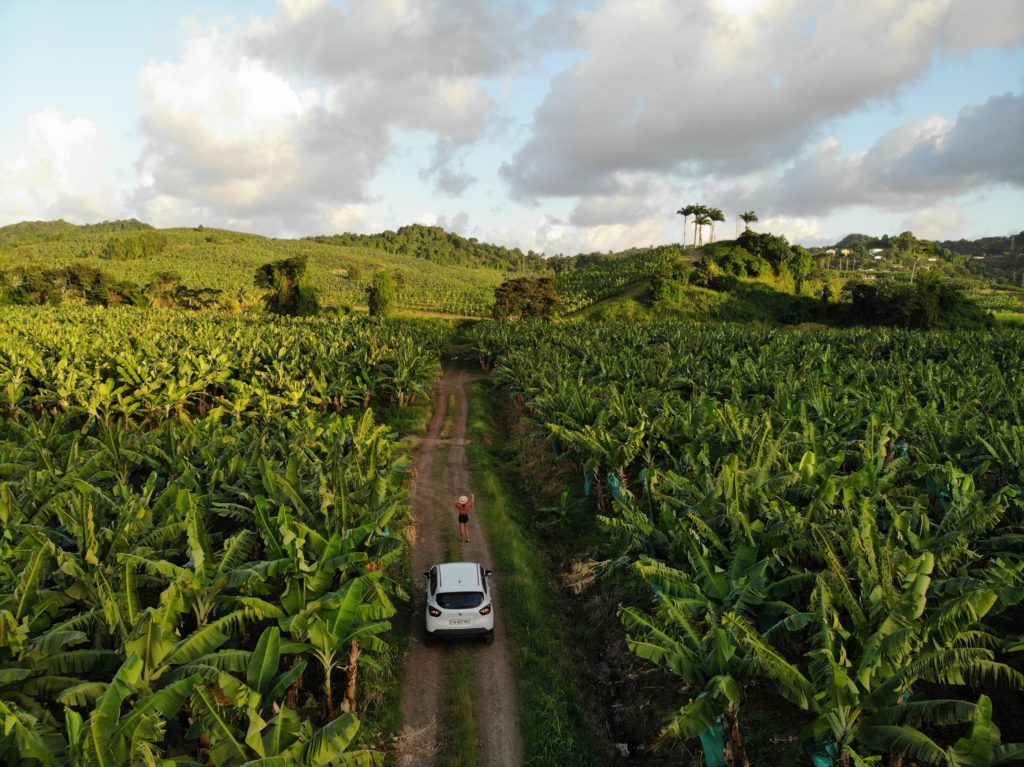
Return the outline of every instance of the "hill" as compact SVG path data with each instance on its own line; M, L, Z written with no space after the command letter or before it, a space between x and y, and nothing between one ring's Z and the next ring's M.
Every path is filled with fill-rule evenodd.
M650 280L663 264L675 258L683 257L683 250L678 244L645 248L638 248L610 254L584 254L568 257L555 257L548 260L557 275L555 285L567 312L574 312L601 301L626 292L639 284Z
M496 287L509 277L556 274L556 288L568 312L576 311L649 279L662 263L683 253L677 245L641 248L606 254L593 253L547 259L538 254L477 241L434 227L414 225L370 235L346 233L285 240L207 227L159 229L131 219L80 226L61 221L24 222L0 228L0 271L78 268L104 271L113 279L143 288L174 274L191 290L224 296L244 305L255 300L254 274L260 266L275 260L305 256L313 284L326 307L362 306L374 273L383 270L392 273L399 287L398 304L404 309L470 316L489 316Z
M16 245L35 242L51 242L83 233L106 233L147 230L154 229L149 225L134 219L109 221L87 225L75 225L60 219L53 221L25 221L0 228L0 245Z
M371 249L393 255L408 255L442 265L457 265L516 271L542 271L547 268L544 257L531 251L525 255L519 248L509 249L502 246L479 242L476 238L465 238L438 227L417 224L401 227L397 230L368 235L347 233L337 235L309 237L305 239L324 244Z
M26 269L36 281L49 279L41 270L72 269L71 282L89 278L101 290L107 283L133 287L139 296L147 286L162 284L173 274L195 299L186 305L244 307L258 302L259 292L252 281L257 270L268 262L300 256L308 261L310 278L324 307L364 307L367 289L377 271L392 273L399 288L398 305L403 310L481 317L491 314L495 288L508 278L527 276L553 276L567 315L601 304L599 312L614 311L616 297L635 299L672 261L695 262L706 255L725 272L756 277L760 272L750 254L736 249L740 241L724 241L685 251L677 245L630 249L615 253L592 253L546 258L536 253L485 243L434 227L413 225L369 235L347 233L294 239L279 239L208 227L158 229L134 219L76 226L65 221L23 222L0 228L0 277L7 273L7 283L20 284ZM1024 233L1014 238L987 238L979 241L935 242L918 239L908 232L895 237L851 234L837 244L852 251L838 266L823 248L809 267L818 283L827 274L838 290L844 277L932 270L970 281L971 291L989 310L1019 313L1021 294L1013 288L1024 276ZM692 290L684 301L687 313L729 315L735 311L738 319L762 315ZM755 304L764 304L762 292L754 291ZM782 292L794 292L792 286L780 285ZM732 258L738 252L747 260Z
M365 290L377 270L392 272L399 286L399 304L407 309L482 317L490 314L494 288L508 276L534 272L545 267L540 257L475 242L428 227L409 227L376 235L343 235L295 240L267 238L257 235L205 227L160 229L135 221L78 226L62 221L24 222L0 228L0 271L61 268L78 265L104 270L116 279L143 287L165 273L175 273L191 289L210 289L251 300L256 292L252 278L259 267L271 261L305 255L313 284L327 307L357 306L365 304Z

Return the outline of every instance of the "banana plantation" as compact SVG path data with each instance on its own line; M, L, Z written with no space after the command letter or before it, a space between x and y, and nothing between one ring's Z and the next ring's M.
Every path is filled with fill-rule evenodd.
M807 725L778 737L799 742L802 763L820 765L998 765L1024 760L1019 718L1024 706L1024 391L1024 337L1015 332L927 334L885 330L805 331L671 323L512 327L487 322L469 332L481 364L529 410L541 438L577 473L577 490L590 496L604 537L605 578L631 581L635 598L618 612L633 653L668 670L677 681L677 712L662 723L661 740L692 739L708 765L759 763L744 741L744 705L753 686L767 687Z
M0 321L0 672L0 763L24 765L382 765L383 754L360 739L360 715L374 707L392 682L390 633L396 600L407 598L396 570L404 556L405 480L408 464L390 427L375 420L373 407L405 404L429 391L448 332L424 323L341 319L285 320L74 308L54 311L8 311Z

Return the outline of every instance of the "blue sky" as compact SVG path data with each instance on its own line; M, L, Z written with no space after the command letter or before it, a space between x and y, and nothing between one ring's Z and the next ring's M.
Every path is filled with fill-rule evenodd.
M894 234L904 230L939 239L1006 234L1024 229L1024 8L1018 0L937 0L927 3L834 3L809 0L711 0L701 3L607 0L579 3L380 0L180 3L3 0L0 4L0 223L61 217L78 222L133 216L161 226L206 224L284 236L393 228L413 222L435 223L468 236L550 253L604 250L679 240L682 220L673 211L688 201L716 205L731 217L751 208L761 217L758 226L806 244L830 243L853 231Z

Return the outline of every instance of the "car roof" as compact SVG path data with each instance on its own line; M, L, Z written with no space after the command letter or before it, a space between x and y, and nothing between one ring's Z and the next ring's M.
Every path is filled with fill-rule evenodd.
M446 592L472 590L481 589L480 564L468 562L438 563L438 592Z

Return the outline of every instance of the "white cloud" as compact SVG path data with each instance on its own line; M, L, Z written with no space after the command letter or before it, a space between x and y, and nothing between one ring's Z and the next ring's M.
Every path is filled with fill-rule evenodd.
M985 5L1009 13L1009 24L982 23L968 36L953 22L977 11L970 0L919 0L907 3L822 3L811 0L766 0L760 3L636 3L629 0L607 0L581 16L584 58L553 82L551 90L533 118L532 134L501 171L513 192L523 198L617 194L624 174L642 172L734 175L768 167L799 152L825 120L843 116L875 100L894 97L899 89L924 73L937 53L947 48L965 49L990 44L1019 44L1024 38L1021 12L994 0Z
M241 36L245 50L283 71L331 83L337 108L350 120L381 128L391 126L436 134L436 146L430 163L422 169L423 179L432 180L441 193L460 195L475 180L460 168L461 149L481 138L497 106L485 89L484 80L503 76L521 65L537 44L530 41L530 31L550 45L563 38L564 18L555 12L539 16L521 2L456 3L441 1L373 0L337 6L324 2L291 3L285 13L255 24Z
M785 236L791 243L822 244L825 239L822 234L819 223L816 219L784 216L771 216L762 218L753 226L759 231L767 231L777 235Z
M870 205L902 211L933 204L979 188L1003 184L1024 188L1024 154L1021 150L1021 138L1024 134L1024 93L995 96L980 105L964 107L954 122L937 115L907 123L881 136L870 149L844 156L838 142L831 137L780 171L771 170L748 178L725 194L740 206L804 216L825 215L838 208L860 205Z
M292 230L325 218L334 206L362 200L365 186L390 150L388 134L349 121L331 105L334 95L322 98L313 90L302 90L258 60L241 53L234 41L214 30L191 39L180 61L149 65L139 74L143 116L140 126L147 140L141 164L144 181L135 198L152 220L175 219L187 211L201 219L220 218L261 231Z
M11 157L0 163L0 222L12 222L29 218L63 218L80 223L116 217L122 213L123 207L116 190L113 170L110 163L111 151L95 123L85 118L65 119L55 107L49 107L30 116L25 125L25 142L15 147Z
M941 240L959 239L964 231L967 221L967 217L962 207L956 204L947 203L938 205L917 211L903 220L900 227L900 231L911 231L918 237L926 239Z
M109 166L113 148L93 122L47 110L31 117L23 144L0 159L0 215L10 219L60 216L85 221L131 214L160 225L215 224L275 235L394 228L432 210L433 220L508 245L563 254L680 240L682 219L673 212L684 202L701 201L723 208L730 217L722 236L733 236L735 211L755 209L763 227L806 243L823 237L819 226L852 224L857 206L887 214L889 226L903 218L915 232L976 225L975 211L966 219L950 201L979 190L1024 188L1024 92L1008 93L963 110L955 119L935 115L909 121L855 154L823 131L866 106L892 103L936 61L984 47L1021 45L1024 40L1024 3L1019 0L911 0L902 3L807 0L709 0L689 2L482 0L279 0L279 9L264 19L202 27L197 23L180 57L146 65L139 74L140 135L144 146L127 208ZM512 201L495 188L503 179Z
M432 137L433 149L419 176L444 195L459 196L477 179L463 167L467 148L486 134L496 106L484 87L485 79L507 76L533 47L522 43L531 24L545 39L561 39L564 21L560 14L538 15L520 2L460 4L447 2L357 1L340 7L321 0L287 0L276 15L227 31L196 29L179 61L149 64L140 74L141 128L147 144L140 165L144 181L134 200L158 224L181 215L225 221L269 233L300 230L322 231L338 220L336 210L370 202L368 186L398 149L392 136L400 134Z

